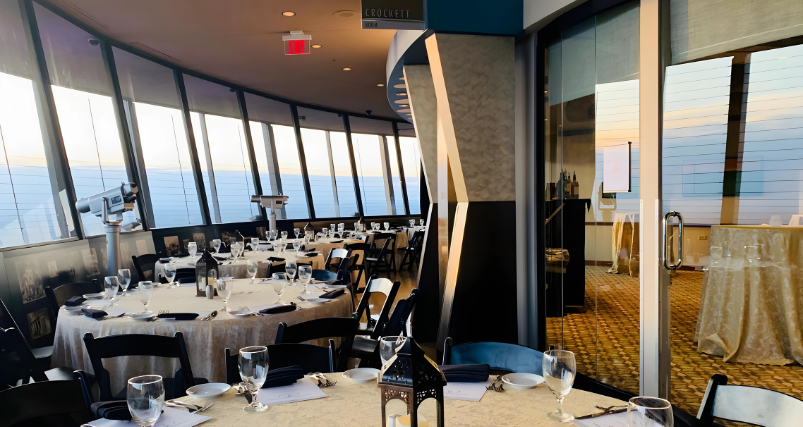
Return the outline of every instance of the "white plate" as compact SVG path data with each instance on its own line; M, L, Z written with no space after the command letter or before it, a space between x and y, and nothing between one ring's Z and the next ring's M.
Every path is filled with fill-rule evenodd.
M91 293L89 294L85 294L84 293L83 298L88 299L100 299L105 298L106 294L104 293Z
M228 313L233 316L238 317L246 317L255 314L252 310L230 310Z
M333 299L319 298L315 298L311 299L308 299L303 302L305 302L309 303L315 306L321 305L325 303L333 301L331 300Z
M513 373L502 376L502 382L507 385L512 389L527 389L532 388L544 382L544 378L535 374L525 373Z
M365 383L376 379L380 371L374 368L356 368L344 372L342 376L357 383Z
M81 314L82 312L83 306L71 306L73 307L67 306L62 306L62 308L69 312L73 314Z
M187 394L194 397L203 398L210 398L220 396L231 388L231 386L227 384L219 383L209 383L193 386L186 390Z
M131 320L132 319L136 321L148 321L156 315L153 313L139 313L141 314L136 314L131 316Z

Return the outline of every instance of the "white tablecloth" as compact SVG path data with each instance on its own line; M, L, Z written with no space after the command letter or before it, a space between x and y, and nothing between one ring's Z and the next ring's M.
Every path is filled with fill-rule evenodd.
M319 238L319 240L313 243L309 243L305 244L306 249L314 249L322 254L324 260L328 258L329 253L334 249L343 248L345 244L358 243L363 242L359 239ZM338 243L331 243L334 242L341 241Z
M250 345L269 345L274 343L278 324L284 322L291 325L318 318L350 316L352 305L348 292L331 302L315 307L296 298L303 290L302 286L287 287L282 297L283 301L294 301L301 308L295 311L264 316L238 318L221 311L213 320L180 321L158 320L154 322L139 322L126 317L97 321L81 315L73 315L62 309L59 314L55 333L52 366L67 366L93 373L92 365L83 345L83 334L90 333L97 337L121 334L150 334L172 336L177 332L183 332L194 376L205 378L213 382L225 382L224 348L235 350ZM220 298L210 299L195 296L196 292L194 285L166 290L166 285L160 285L155 288L149 309L157 314L161 309L173 312L195 312L204 315L214 310L221 310L224 304ZM179 365L177 360L146 357L126 357L104 360L104 367L111 372L112 392L116 393L124 387L128 378L144 374L155 374L172 376ZM276 302L278 297L270 283L259 283L251 284L249 279L236 280L228 305L231 310L246 305L253 310ZM109 308L105 310L124 310L127 314L142 311L143 306L136 295L131 295L119 300L119 307ZM90 300L91 305L99 305L108 300Z
M219 271L220 277L230 276L236 278L247 278L247 261L254 259L265 262L260 262L257 277L266 277L268 266L270 263L266 261L270 257L284 258L286 261L275 262L271 264L284 264L287 260L307 263L311 262L313 269L323 269L325 261L324 253L314 257L305 257L302 252L300 257L294 250L287 250L283 252L265 252L245 251L243 255L236 262L228 261L219 261ZM183 268L195 268L195 264L201 256L197 255L194 257L174 258L175 265L178 269ZM155 275L157 278L164 275L165 264L156 262L154 269ZM228 256L228 254L221 254L221 256Z

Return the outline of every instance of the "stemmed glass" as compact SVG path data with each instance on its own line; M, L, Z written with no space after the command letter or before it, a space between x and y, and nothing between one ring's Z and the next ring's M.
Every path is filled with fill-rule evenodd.
M299 238L301 233L299 228L294 228L294 232L297 240Z
M287 261L285 267L285 271L287 275L288 281L291 285L293 283L295 279L295 275L297 270L297 266L295 262L291 261Z
M542 362L543 374L546 384L557 400L557 411L545 415L548 419L559 422L567 422L574 419L573 415L563 412L562 405L564 398L568 395L572 388L576 373L576 364L574 355L571 351L563 350L549 350L544 353Z
M176 267L174 263L170 262L165 265L165 275L166 277L169 281L167 288L168 289L179 287L174 285L174 279L176 275Z
M275 240L277 236L277 231L275 230L269 230L267 238L271 241Z
M129 269L119 269L118 272L118 279L123 289L123 297L127 297L127 291L130 285L131 281L131 274Z
M295 251L298 252L301 246L301 241L298 239L294 239L292 243Z
M343 237L342 234L344 233L345 229L345 223L339 223L338 226L338 230L340 234L341 232L341 238Z
M254 283L258 270L258 261L254 259L252 259L247 261L247 272L250 278L251 278L251 282L249 283Z
M267 410L268 407L260 403L257 398L258 392L264 383L268 372L269 364L269 360L267 347L261 346L253 346L240 349L238 359L240 376L247 390L251 393L252 399L250 404L242 409L247 412L261 412Z
M215 253L218 254L222 243L223 242L219 239L213 239L212 242L214 250L215 248Z
M278 295L278 299L275 303L282 303L282 296L285 289L288 283L286 279L286 274L282 273L274 273L272 276L273 281L272 285L274 290Z
M312 276L312 265L302 265L298 267L299 278L304 284L304 294L309 294L308 286L311 280Z
M649 397L634 397L629 400L627 411L627 423L629 427L673 427L674 423L673 414L670 402L664 399Z
M388 336L380 338L379 345L380 358L383 366L387 363L406 342L407 338L403 336Z
M145 375L132 378L128 380L126 400L127 398L127 405L133 420L138 426L148 427L152 426L157 422L161 415L164 402L165 392L162 377L158 375Z
M194 257L196 255L197 251L197 243L195 242L189 242L187 247L190 257Z
M385 231L388 231L390 227L390 226L389 222L384 222L383 224Z
M282 237L280 240L280 250L281 252L285 252L286 250L286 237Z
M422 217L419 221L420 226L424 226L425 225L425 221Z
M137 294L136 294L144 305L144 310L143 308L142 314L152 313L147 309L153 294L153 285L151 281L140 281L138 285L139 290Z
M414 219L410 219L409 222L411 228L415 227L415 221Z
M227 307L227 302L231 295L234 284L233 280L229 279L219 279L216 281L217 287L217 292L223 301L224 305L223 309L226 313L229 311Z
M253 251L257 251L259 244L259 238L257 237L253 237L255 238L251 238L251 248Z
M328 237L329 231L329 229L327 228L322 228L322 234L324 238Z
M283 241L286 241L288 233L285 231L281 231L281 237Z
M119 285L118 276L106 276L105 279L105 292L107 296L112 300L110 306L113 307L117 306L116 299L117 301L117 294Z

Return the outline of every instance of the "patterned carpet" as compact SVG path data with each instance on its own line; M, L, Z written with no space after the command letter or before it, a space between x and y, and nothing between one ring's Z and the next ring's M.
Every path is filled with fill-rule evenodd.
M562 318L548 318L548 341L550 345L561 345L576 353L578 371L610 385L638 394L639 385L639 280L630 276L605 273L607 267L587 266L586 271L586 311L582 313L571 313ZM673 275L671 289L671 323L672 373L671 402L696 416L710 376L716 373L728 375L729 383L765 387L803 398L803 366L797 365L777 366L723 362L720 358L697 352L693 342L699 306L703 272L681 271ZM596 298L596 312L593 306Z

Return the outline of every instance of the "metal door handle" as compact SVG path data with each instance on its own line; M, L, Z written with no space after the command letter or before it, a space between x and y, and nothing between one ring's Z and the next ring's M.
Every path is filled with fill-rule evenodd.
M671 211L664 215L663 222L663 266L669 270L675 270L681 266L683 262L683 217L679 212ZM669 218L676 217L678 220L678 258L676 264L668 264L668 256L671 251L668 247L667 242L667 237L669 234Z

